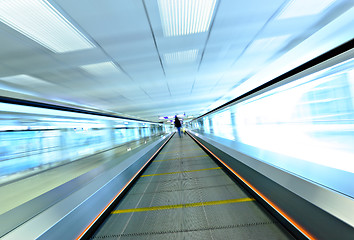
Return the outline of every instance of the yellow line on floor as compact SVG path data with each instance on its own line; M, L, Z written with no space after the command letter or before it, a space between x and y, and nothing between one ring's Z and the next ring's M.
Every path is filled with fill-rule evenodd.
M181 149L180 151L176 151L164 152L158 153L161 154L176 153L185 152L194 151L199 150L203 150L199 147L197 148L189 149L185 150Z
M255 199L253 198L241 198L239 199L234 199L215 201L203 202L184 204L172 205L158 206L142 208L128 209L116 210L111 212L111 214L129 213L134 212L152 211L159 210L175 209L180 208L199 207L204 206L217 205L235 203L246 202L251 201L255 201Z
M196 158L209 156L207 154L205 155L195 156L187 157L175 158L171 159L159 160L152 161L155 162L161 162L165 161L178 160L190 158Z
M209 168L205 169L191 170L186 171L174 172L163 173L155 174L143 175L140 177L145 177L156 176L163 175L176 174L181 173L192 172L203 171L210 170L221 169L221 167L218 167L214 168Z

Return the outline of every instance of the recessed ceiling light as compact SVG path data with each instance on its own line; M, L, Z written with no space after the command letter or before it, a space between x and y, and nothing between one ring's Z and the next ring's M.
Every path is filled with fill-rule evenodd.
M106 75L120 72L120 69L112 62L105 62L101 63L85 65L81 66L81 68L93 75Z
M21 74L21 75L10 76L6 77L1 77L0 80L3 81L19 85L26 86L37 85L35 86L42 85L52 85L52 84L48 82L41 79L36 78L28 75Z
M197 58L198 54L198 50L196 49L192 49L194 50L182 51L172 53L168 53L164 54L164 57L167 64L179 64L183 63L194 62Z
M283 10L279 15L277 18L280 19L299 17L318 14L325 10L328 7L336 0L292 0L287 4Z
M46 0L0 0L0 21L4 23L50 50L56 53L61 53L92 48L95 46L57 10Z
M164 36L175 36L192 34L197 33L204 32L208 31L214 10L216 2L216 0L158 0L158 4L160 13L161 20L163 28Z

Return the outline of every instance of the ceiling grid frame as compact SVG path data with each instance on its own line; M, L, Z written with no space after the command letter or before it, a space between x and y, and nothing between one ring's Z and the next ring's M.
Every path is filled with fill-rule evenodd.
M156 51L158 55L159 60L161 67L162 70L165 78L166 79L166 73L162 62L161 55L158 48L156 38L152 28L151 22L146 6L145 0L142 0L143 5L147 20L148 20L149 26L154 43ZM166 81L166 85L168 89L170 97L171 96L172 96L170 88L168 82Z
M231 63L229 68L232 68L238 61L240 59L250 46L255 40L263 31L268 24L279 14L288 3L289 2L294 0L287 0L289 1L284 1L279 7L268 19L261 28L254 36L245 47L239 55L240 56L237 56L235 60ZM212 90L216 88L216 87L224 76L225 76L226 72L223 73L223 74L218 80L212 88ZM234 87L238 85L239 83L238 81L234 86ZM243 79L239 80L242 81L242 80Z
M131 75L114 59L100 44L89 34L87 32L82 26L72 19L72 21L74 21L76 25L80 27L86 36L89 36L90 40L92 40L95 45L106 55L109 61L113 62L115 66L123 72L131 81L135 82ZM60 9L61 12L62 10L65 14L66 15L70 16L63 8L60 4L56 3ZM143 91L151 100L152 98L146 91L141 88L142 92Z
M124 0L107 0L102 2L81 0L48 0L97 47L93 49L61 54L55 54L6 25L0 23L0 39L1 76L5 77L23 74L38 78L56 85L35 89L39 92L29 92L34 86L17 87L0 80L0 94L11 97L18 96L28 100L43 99L43 102L81 107L88 106L103 111L108 110L119 113L129 114L155 121L161 116L184 112L188 115L197 116L214 106L221 105L223 101L235 98L256 77L270 80L274 78L263 77L263 73L276 72L296 62L309 52L320 49L323 53L343 43L352 27L347 23L354 15L353 1L337 0L318 15L277 20L279 10L291 1L276 0L263 4L262 0L255 0L243 2L228 0L217 0L208 31L188 34L171 38L163 38L163 32L157 0L128 1ZM122 73L109 73L101 76L87 73L79 66L111 61ZM180 60L168 67L163 53L173 53L186 51L198 48L198 56L194 62ZM180 31L188 33L188 26L182 25L194 17L187 14L194 12L199 16L204 16L207 10L193 8L193 2L185 2L179 7L184 11L175 10L182 15ZM280 47L263 49L254 43L257 39L265 39L280 36L284 33L292 36L281 44L274 40L270 43Z

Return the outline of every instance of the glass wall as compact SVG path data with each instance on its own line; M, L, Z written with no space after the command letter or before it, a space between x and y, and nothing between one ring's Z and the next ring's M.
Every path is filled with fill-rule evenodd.
M354 181L354 60L350 60L305 77L233 105L200 119L195 120L192 124L194 131L208 136L231 140L236 144L232 145L240 151L268 163L348 195L354 197L354 189L351 183ZM206 119L212 119L211 130L204 128Z
M1 103L0 116L0 183L6 182L9 177L27 171L37 171L60 165L66 162L75 160L103 150L109 149L132 141L165 134L172 130L165 127L161 124L120 119L81 114L72 113L72 116L64 116L60 115L62 111L37 109L37 114L30 113L35 108ZM41 115L38 113L44 111Z

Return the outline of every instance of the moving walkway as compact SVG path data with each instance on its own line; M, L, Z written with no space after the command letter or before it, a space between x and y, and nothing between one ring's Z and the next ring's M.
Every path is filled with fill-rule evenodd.
M110 213L106 219L92 236L91 239L295 239L290 233L246 191L239 185L195 142L187 135L180 139L176 134L155 158L124 197Z
M246 159L252 167L266 170L278 178L285 176L289 184L302 186L302 190L307 188L314 189L313 194L322 193L307 182L273 167L263 164L240 153L235 155L235 150L191 131L182 138L172 134L162 135L150 143L130 151L125 155L114 155L115 149L92 156L95 160L104 159L101 165L30 201L2 215L0 221L3 233L0 238L5 239L334 239L339 236L343 239L352 239L354 229L348 224L291 191L268 177L245 164ZM62 168L53 169L60 173ZM336 200L332 197L324 200Z

